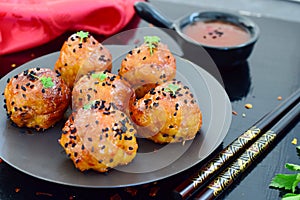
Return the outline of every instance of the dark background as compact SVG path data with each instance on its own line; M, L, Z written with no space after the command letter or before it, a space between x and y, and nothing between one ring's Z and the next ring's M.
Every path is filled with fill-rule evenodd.
M246 65L239 66L229 71L221 72L226 90L232 102L232 109L238 114L232 116L232 122L228 134L217 151L223 148L265 114L282 102L276 98L280 95L283 100L300 87L300 59L299 55L300 45L300 27L299 23L263 17L249 17L257 23L261 30L261 35ZM6 200L37 199L170 199L171 191L198 168L202 166L203 162L192 168L175 176L156 182L129 188L109 189L93 189L79 188L54 184L31 177L9 166L3 160L0 164L0 199ZM237 199L250 200L279 199L282 194L277 190L269 188L269 183L276 173L289 173L284 167L286 162L300 164L295 145L291 143L294 138L298 138L300 145L300 123L295 123L281 140L274 146L272 150L243 175L236 184L223 194L219 199ZM69 32L54 40L42 46L25 51L0 57L1 76L16 67L30 60L54 51L59 51L63 42L71 32ZM158 7L169 17L173 19L199 9L198 7L156 1L152 4ZM124 29L147 26L149 25L135 16L132 22ZM247 103L252 103L253 109L247 109L243 106ZM97 35L97 39L101 41L103 37Z

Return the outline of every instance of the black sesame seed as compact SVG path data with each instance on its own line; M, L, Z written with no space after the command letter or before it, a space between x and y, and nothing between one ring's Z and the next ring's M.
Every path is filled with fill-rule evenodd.
M159 103L155 103L157 102L153 103L154 108L155 107L158 107L159 105Z
M27 76L28 74L28 70L25 70L23 73L24 76Z
M91 95L87 94L87 98L89 102L91 99Z
M133 137L131 136L127 137L125 134L124 140L132 140Z
M110 115L110 112L108 111L104 111L103 114L106 115Z
M130 130L129 128L129 132L133 132L134 130L132 127Z
M26 88L23 86L21 86L21 89L24 91L26 91Z
M24 94L21 95L23 96L21 97L26 98L26 95Z
M92 142L92 138L89 137L88 140L90 142Z
M133 150L133 147L130 147L127 149L132 150Z
M77 133L76 132L77 130L75 126L72 130L71 128L71 134Z
M112 163L113 161L112 157L109 162Z
M45 93L45 89L44 88L40 91L43 93Z

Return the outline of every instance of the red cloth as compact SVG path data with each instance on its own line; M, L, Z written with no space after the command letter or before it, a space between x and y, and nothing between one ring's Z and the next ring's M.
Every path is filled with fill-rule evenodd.
M26 49L46 43L68 30L72 30L76 31L80 30L89 31L92 33L107 35L113 34L121 30L130 20L134 14L134 10L133 5L136 0L0 0L0 55L14 52Z

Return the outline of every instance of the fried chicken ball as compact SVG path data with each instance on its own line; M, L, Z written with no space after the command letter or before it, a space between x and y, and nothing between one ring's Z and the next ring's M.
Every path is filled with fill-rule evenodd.
M157 143L169 143L182 142L193 139L201 127L202 123L202 115L199 107L193 95L187 86L185 86L179 81L175 81L166 82L152 89L142 98L136 101L131 107L131 118L136 124L140 126L138 129L138 134L151 140Z
M91 72L109 70L107 71L111 71L112 66L111 61L112 61L112 57L108 49L100 43L91 35L87 32L81 32L82 34L76 33L72 34L64 43L60 51L59 59L56 61L54 69L58 71L62 76L62 77L69 87L72 89L75 82L77 80L82 76ZM81 35L84 33L87 35Z
M52 126L62 118L69 105L71 97L71 93L69 88L61 78L60 75L50 69L44 68L32 68L14 76L7 84L4 93L7 113L10 119L19 127L25 127L34 128L37 130L42 130L47 129Z
M160 84L175 78L176 72L176 63L175 58L170 51L166 45L160 42L152 44L154 47L150 52L149 44L145 43L129 52L123 60L119 71L119 75L124 77L133 87L135 89L137 98L141 98L152 88Z
M106 71L103 72L99 72L91 74L85 75L78 80L75 84L72 93L72 109L76 110L82 107L95 100L104 100L107 102L111 102L115 104L118 109L129 115L129 105L131 101L135 99L135 94L129 83L122 78L118 75L113 74Z
M89 108L82 108L77 111L72 113L62 130L63 132L59 141L61 145L65 150L66 153L74 163L75 167L81 171L92 170L100 172L104 172L119 165L126 165L132 161L136 155L136 152L138 147L135 136L136 130L133 125L125 114L117 109L112 103L105 103L105 101L97 101Z

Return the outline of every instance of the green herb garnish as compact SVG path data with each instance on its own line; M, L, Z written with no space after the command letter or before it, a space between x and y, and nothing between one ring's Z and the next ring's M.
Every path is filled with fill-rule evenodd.
M300 173L295 173L293 174L276 174L269 185L271 187L279 189L286 189L284 190L292 191L292 193L286 193L282 198L282 200L299 200L300 198L300 194L295 194L296 188L300 182ZM286 163L285 166L288 170L295 172L300 172L300 165L288 163ZM298 151L299 147L299 145L297 148Z
M86 110L91 108L94 102L90 102L82 107L84 108L82 109Z
M33 74L30 74L30 75L39 80L40 80L43 86L44 89L45 87L45 89L53 87L55 85L51 77L44 77L46 76L39 77Z
M300 181L300 174L277 174L272 180L269 186L277 188L282 188L287 190L291 190L294 194L296 187Z
M44 77L44 76L40 78L41 83L42 83L44 88L50 88L54 86L54 85L53 81L51 77Z
M92 74L92 77L101 80L99 81L103 81L109 76L107 74L103 73L95 73L97 74Z
M153 53L153 49L157 47L157 43L160 42L160 38L157 36L145 36L144 38L144 42L146 43L150 50L150 55L154 54Z
M174 84L169 84L167 88L164 89L166 90L164 91L169 92L173 95L175 95L176 92L179 88L179 86Z
M85 110L90 109L98 103L101 101L98 100L94 100L84 105L83 108Z
M89 32L80 31L76 33L78 37L79 35L80 39L80 43L82 43L84 38L87 38L89 34Z
M300 171L300 166L295 164L286 163L285 165L285 169L286 168L292 171Z
M288 193L284 195L282 199L283 200L299 200L300 198L300 194Z

